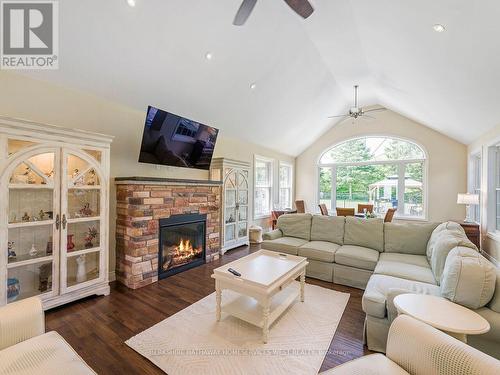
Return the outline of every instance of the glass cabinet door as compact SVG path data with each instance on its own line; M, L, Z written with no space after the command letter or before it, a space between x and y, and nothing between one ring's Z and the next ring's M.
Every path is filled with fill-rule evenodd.
M237 190L236 173L232 171L226 178L224 189L224 239L226 243L230 242L235 240L237 236L236 230L237 212Z
M58 294L57 264L59 240L59 232L56 222L56 216L59 210L59 152L53 148L27 157L21 162L15 165L8 181L7 232L6 246L7 266L7 303L37 295L48 297Z
M100 177L99 165L90 154L77 154L63 149L61 212L61 255L61 285L63 293L67 291L82 288L103 279L102 273L104 258L101 245L104 241L104 183Z
M237 232L238 238L246 237L248 233L248 208L249 192L248 179L244 171L242 171L237 173L238 199L238 205L237 203L238 211L238 234Z

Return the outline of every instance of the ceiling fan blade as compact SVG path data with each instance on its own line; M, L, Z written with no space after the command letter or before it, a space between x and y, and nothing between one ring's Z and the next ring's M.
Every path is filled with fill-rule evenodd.
M314 9L308 0L284 0L296 13L305 19L309 17L314 11Z
M242 4L241 4L233 21L233 25L240 26L244 25L244 24L247 20L256 4L257 0L243 0Z
M344 117L348 117L349 115L344 114L342 115L329 116L328 118L337 118Z
M385 108L377 108L375 109L371 109L362 111L365 113L376 112L380 112L388 110Z

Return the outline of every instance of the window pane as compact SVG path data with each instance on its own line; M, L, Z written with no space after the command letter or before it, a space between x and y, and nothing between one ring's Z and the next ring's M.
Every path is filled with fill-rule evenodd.
M264 188L256 187L255 192L255 214L256 216L260 216L269 215L270 213L270 188Z
M279 194L280 208L284 209L289 208L291 208L291 198L290 189L288 188L280 188Z
M288 166L280 166L279 175L280 183L280 187L284 188L289 187L290 187L291 181L291 176L290 169L292 169Z
M405 174L404 210L404 215L419 217L423 216L424 207L423 204L423 183L422 185L424 167L423 163L412 163L406 165Z
M327 208L332 209L332 198L331 194L332 190L332 172L331 168L320 167L319 172L319 204L326 204Z
M364 166L338 166L336 177L336 207L354 208L356 212L359 204L373 204L373 213L380 215L384 215L388 208L397 207L398 204L397 195L398 184L397 165L366 165Z
M367 137L365 138L351 139L336 146L324 153L320 160L320 164L344 163L366 161L408 160L417 159L425 159L425 155L422 149L417 145L411 142L402 140L382 137Z
M269 167L270 163L268 162L260 161L256 161L255 166L255 177L256 181L255 182L256 186L259 186L266 187L270 185Z

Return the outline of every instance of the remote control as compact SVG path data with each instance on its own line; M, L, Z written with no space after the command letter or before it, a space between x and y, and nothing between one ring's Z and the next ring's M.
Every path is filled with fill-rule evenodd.
M237 277L241 276L241 273L240 273L235 270L231 268L229 268L228 271L229 272L236 276L239 276Z

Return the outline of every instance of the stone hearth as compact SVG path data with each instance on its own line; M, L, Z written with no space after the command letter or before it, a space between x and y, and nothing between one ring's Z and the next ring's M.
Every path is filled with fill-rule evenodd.
M115 179L117 195L116 250L116 272L117 280L131 288L136 289L158 281L159 219L181 214L198 213L207 215L206 232L206 262L218 258L220 248L220 227L221 183L217 181L187 180L155 178L128 177Z

